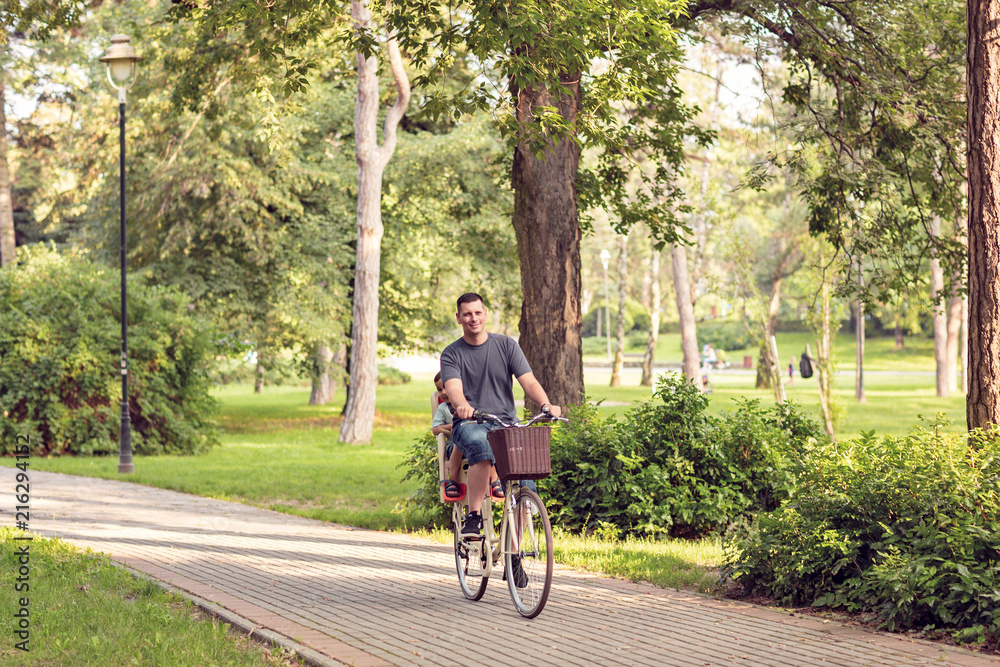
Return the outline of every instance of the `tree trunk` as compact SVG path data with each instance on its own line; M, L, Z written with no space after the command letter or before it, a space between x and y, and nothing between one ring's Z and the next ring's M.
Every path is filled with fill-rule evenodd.
M381 217L381 193L383 172L395 149L397 126L408 105L410 88L395 39L391 34L384 45L397 90L396 101L385 117L382 146L377 142L377 120L379 108L378 77L378 63L374 55L366 59L361 53L357 54L358 87L355 116L355 139L358 170L357 241L353 297L350 391L339 436L341 442L357 444L370 442L374 424L377 377L377 342L380 270L380 251L383 228ZM352 0L352 16L357 29L368 29L371 17L363 0Z
M865 340L865 324L864 307L863 302L859 299L855 304L856 318L855 326L856 330L856 380L855 384L856 396L856 400L861 403L866 402L863 372L863 367Z
M895 348L898 351L904 349L904 338L902 326L902 315L899 308L897 308L895 314L894 330Z
M969 191L968 235L969 293L969 392L967 400L967 425L970 430L1000 423L1000 170L995 169L1000 157L1000 106L997 101L1000 97L1000 0L969 0L967 4L967 160Z
M947 304L947 324L946 367L947 385L950 392L959 390L961 386L959 375L960 341L961 335L963 310L961 297L956 295L949 298Z
M770 346L770 353L775 363L771 367L771 373L772 385L774 389L775 399L777 403L781 404L785 403L786 399L785 388L782 379L782 368L780 362L780 358L775 335L770 335L768 339Z
M772 376L771 369L773 365L769 343L761 341L759 346L756 372L755 389L762 389L772 388Z
M960 339L961 367L962 367L961 376L961 388L963 396L967 396L969 388L969 374L968 370L969 366L968 347L969 347L968 322L969 316L968 297L963 295L962 302L962 323Z
M576 183L580 152L578 144L570 137L559 142L549 139L542 157L537 157L530 141L522 136L514 150L512 173L514 196L513 224L517 241L523 297L519 343L529 363L552 403L563 405L580 403L584 397L580 303L581 287L580 228L578 220ZM575 123L581 100L579 72L560 75L562 93L556 98L542 85L519 89L511 83L517 103L517 119L522 127L531 127L537 107L555 107L569 126Z
M934 351L936 374L936 396L941 397L948 397L950 385L948 381L947 365L948 359L948 325L942 293L944 289L944 274L939 260L935 255L930 261L931 295L932 299L941 299L936 303L932 303L933 314ZM936 215L932 215L930 221L930 235L937 238L941 236L941 219Z
M781 368L780 359L776 358L770 341L776 332L783 280L781 274L782 267L780 263L773 274L773 286L769 300L767 313L768 319L763 341L760 350L760 356L758 366L756 388L763 388L770 387L776 389L781 383L780 370L777 376L778 383L774 383L774 367Z
M649 305L650 327L642 369L641 386L652 386L653 376L653 367L658 338L660 322L661 296L659 278L659 265L660 253L654 246L652 252L651 263L649 275L650 279L650 298Z
M832 378L831 323L831 292L830 285L824 275L821 291L821 328L818 346L817 373L821 406L826 434L832 437L834 433Z
M688 274L686 250L684 246L675 244L671 248L673 275L677 305L679 314L683 354L683 368L685 376L698 387L704 389L700 380L700 354L698 346L695 321L691 299L690 279Z
M331 374L331 364L333 360L333 353L326 344L318 344L313 357L312 387L309 401L309 405L324 405L332 400L336 385Z
M255 368L255 372L254 393L261 394L264 386L264 380L265 368L262 354L260 348L257 351L257 362Z
M627 235L620 235L618 240L619 250L619 259L618 263L619 275L619 302L616 335L616 349L610 382L610 386L617 387L621 385L621 374L624 363L625 329L625 315L627 295L627 247L628 239Z
M16 263L16 242L12 206L12 199L11 182L8 159L8 143L5 112L5 74L0 69L0 266L8 266Z

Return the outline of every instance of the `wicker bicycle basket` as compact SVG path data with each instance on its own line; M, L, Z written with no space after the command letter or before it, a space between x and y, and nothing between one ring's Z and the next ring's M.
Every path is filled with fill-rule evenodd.
M551 429L547 427L535 427L519 428L515 427L492 430L486 435L495 456L498 475L501 480L506 481L513 479L541 479L551 474L550 448L550 439Z

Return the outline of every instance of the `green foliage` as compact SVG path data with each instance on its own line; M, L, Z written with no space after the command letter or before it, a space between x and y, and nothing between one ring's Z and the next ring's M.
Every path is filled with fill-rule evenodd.
M412 379L410 375L394 367L381 364L379 364L377 368L378 377L377 381L379 385L396 385L409 383Z
M797 141L795 148L768 156L768 166L787 167L796 173L808 207L810 232L825 235L837 248L844 272L862 256L865 260L866 281L845 280L838 286L843 292L858 291L870 301L886 300L920 283L928 258L941 260L946 276L964 275L965 250L959 233L949 231L935 239L926 231L929 216L961 220L965 205L960 194L965 176L966 108L955 103L954 92L965 87L965 6L960 3L933 0L903 5L880 0L852 4L850 10L824 3L744 3L733 5L734 16L723 19L732 31L755 43L762 29L778 38L789 76L783 95L789 105L788 124ZM765 169L758 171L751 181L766 180Z
M875 613L881 626L891 630L918 628L950 630L957 640L999 642L1000 633L1000 442L995 433L974 432L967 437L945 433L940 416L926 428L916 428L907 437L877 436L872 431L846 443L809 442L797 467L789 501L737 530L727 549L727 560L734 576L748 592L766 594L787 603L835 607Z
M650 321L649 317L641 303L633 299L627 299L625 313L625 332L637 331L648 332ZM601 318L601 330L603 336L605 328L605 313L603 301L595 305L582 319L581 336L596 336L598 316ZM610 322L612 338L614 338L616 332L618 312L617 302L613 302L610 308Z
M74 255L62 255L39 245L22 248L20 265L0 272L0 452L10 452L17 434L29 436L35 452L84 454L117 452L121 397L119 274ZM190 300L178 290L150 285L142 277L132 276L129 282L129 398L133 448L136 453L196 453L217 442L217 434L210 417L215 405L209 395L206 368L213 351L206 326L189 311Z
M587 404L573 407L571 423L553 432L552 455L553 475L539 484L549 493L551 511L563 527L591 531L610 524L628 536L695 536L721 530L744 514L777 506L790 483L788 459L808 441L820 437L820 428L790 403L765 410L758 401L744 400L733 413L720 419L707 415L708 398L680 374L664 375L651 401L638 404L619 418L601 418L595 405Z
M731 351L742 350L756 343L754 336L743 321L708 321L697 324L697 333L698 345L700 349L706 344L711 344L716 350Z
M685 103L675 79L682 53L674 22L686 11L686 2L648 0L613 6L594 0L540 4L529 2L508 4L500 12L494 3L401 0L384 6L382 13L418 72L412 85L426 90L421 107L433 119L487 110L497 118L504 137L539 157L554 143L569 141L594 150L596 160L582 168L576 182L581 211L598 208L615 211L618 225L623 229L645 222L659 241L676 240L676 202L683 196L674 179L684 161L683 148L687 136L704 145L714 134L691 123L698 110ZM479 69L466 86L455 91L441 84L456 62L465 58ZM555 101L551 106L536 106L526 113L518 96L544 91ZM627 187L631 176L642 180L644 188ZM579 82L580 101L570 101ZM374 36L370 34L354 39L373 43ZM572 115L560 109L567 103L572 105Z
M451 506L440 501L440 487L437 439L429 431L421 433L412 443L406 451L405 457L396 467L406 469L403 481L414 479L420 483L420 487L403 502L407 505L418 507L427 513L431 525L442 526L447 524L451 516Z

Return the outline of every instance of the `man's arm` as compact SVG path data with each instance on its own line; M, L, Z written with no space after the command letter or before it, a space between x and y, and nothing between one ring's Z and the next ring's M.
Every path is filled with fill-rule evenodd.
M465 398L461 379L457 378L451 378L445 382L445 388L455 409L453 413L461 419L471 419L474 411L474 409Z
M540 406L547 406L551 415L555 417L561 416L561 410L560 406L550 404L547 395L531 371L517 378L518 381L524 391L526 397Z

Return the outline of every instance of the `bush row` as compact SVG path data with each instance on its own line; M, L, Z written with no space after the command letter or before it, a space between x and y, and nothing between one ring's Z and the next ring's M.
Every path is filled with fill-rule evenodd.
M621 418L601 417L594 403L571 407L571 423L552 430L552 476L538 482L554 521L566 529L587 532L600 529L622 535L653 536L696 536L723 529L745 513L775 507L788 492L787 460L802 448L804 441L820 437L818 426L791 404L764 409L757 400L740 402L732 415L722 420L706 414L708 399L681 375L664 374L652 400L636 404ZM428 432L414 442L400 466L406 470L405 479L420 479L420 489L407 501L429 513L433 523L447 522L450 511L439 502L436 442Z
M117 452L121 407L119 274L75 255L62 255L41 245L22 248L22 264L0 270L0 453L11 453L18 435L29 437L35 452L85 454ZM148 285L141 277L132 275L128 282L129 352L129 404L134 452L197 452L217 442L206 370L212 352L209 332L191 312L188 298L176 290Z
M915 628L950 632L958 641L986 641L995 646L1000 638L1000 441L995 434L972 433L967 437L945 433L939 420L904 437L877 436L872 432L841 443L809 442L801 460L793 465L795 482L784 505L761 514L737 531L726 549L729 568L748 593L761 593L786 603L827 606L874 613L882 627L891 630Z
M573 407L570 424L552 431L552 476L540 482L553 518L564 528L589 531L612 526L622 535L650 536L667 535L692 537L723 529L748 512L773 508L786 496L790 482L787 463L809 440L821 438L819 427L791 403L766 409L756 399L739 402L733 413L720 419L707 414L708 397L679 374L664 374L652 400L637 404L620 418L603 418L593 404Z

